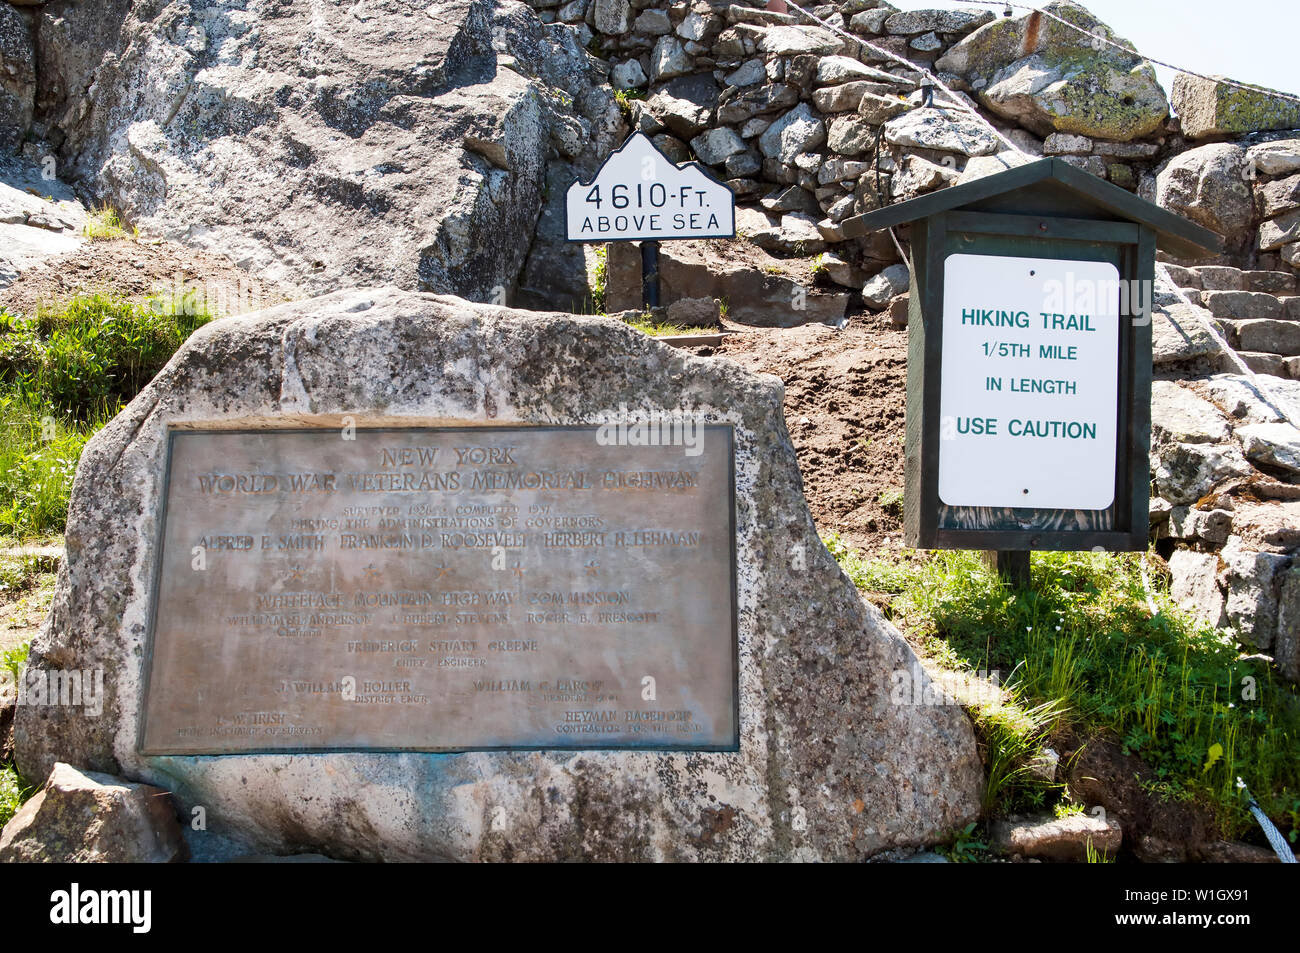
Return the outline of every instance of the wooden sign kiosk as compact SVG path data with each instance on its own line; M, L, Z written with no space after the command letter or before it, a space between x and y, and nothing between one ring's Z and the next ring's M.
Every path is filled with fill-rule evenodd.
M1198 257L1221 250L1220 236L1053 157L845 220L846 237L911 222L912 261L906 427L905 540L908 547L998 550L1001 565L1027 567L1028 550L1145 550L1148 536L1152 294L1156 249L1181 257Z

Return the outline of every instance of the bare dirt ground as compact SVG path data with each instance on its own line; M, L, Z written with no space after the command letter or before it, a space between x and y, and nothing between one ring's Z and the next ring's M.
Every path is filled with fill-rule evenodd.
M806 497L815 521L823 531L836 531L853 545L870 550L901 549L901 502L907 349L907 331L892 329L884 317L853 315L844 329L836 330L817 324L782 330L749 329L725 340L714 352L753 371L773 374L785 382L785 419L798 454Z
M213 313L233 314L281 303L290 297L286 290L255 278L224 256L193 249L169 242L150 242L118 239L87 242L76 250L29 269L5 289L0 289L0 306L14 313L32 315L39 306L58 306L79 294L96 293L113 294L140 301L159 295L176 296L195 289L206 297Z

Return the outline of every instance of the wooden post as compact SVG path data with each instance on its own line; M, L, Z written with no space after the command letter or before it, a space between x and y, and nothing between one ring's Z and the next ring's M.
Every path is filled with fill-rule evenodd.
M1030 588L1030 555L1029 551L986 550L982 555L985 564L1012 585L1018 588Z

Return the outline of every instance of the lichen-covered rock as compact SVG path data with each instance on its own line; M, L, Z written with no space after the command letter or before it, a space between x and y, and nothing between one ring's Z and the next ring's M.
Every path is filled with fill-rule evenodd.
M1246 240L1254 215L1254 203L1248 179L1243 173L1246 163L1246 152L1240 146L1229 143L1217 143L1200 147L1175 156L1157 174L1155 200L1157 204L1233 240Z
M36 61L35 48L31 31L22 15L12 6L0 3L0 152L15 152L21 144L32 122L36 93Z
M1300 104L1252 90L1227 85L1179 72L1175 77L1171 95L1173 106L1180 119L1184 134L1193 140L1215 135L1300 128Z
M883 140L893 145L959 153L971 157L993 155L999 151L1001 145L996 135L969 113L955 108L921 107L889 120L883 127Z
M960 75L976 90L981 102L992 111L1042 136L1057 131L1123 141L1145 136L1159 129L1170 109L1151 65L1140 56L1101 42L1094 45L1086 33L1129 45L1083 7L1066 0L1057 0L1043 8L1085 30L1082 34L1036 12L1017 18L996 20L983 26L949 49L936 63L936 68Z
M163 5L135 0L48 6L39 8L43 135L60 145L60 170L123 212L147 234L219 250L271 280L319 291L367 281L450 292L486 299L515 284L542 202L547 152L554 132L561 151L607 148L618 138L618 110L598 68L566 26L546 26L522 3L451 0L438 5L437 17L400 0L371 4L364 16L342 5L281 5L273 17L256 10L183 0ZM552 108L552 88L570 98L564 109Z
M345 292L211 323L192 336L158 377L87 445L79 465L67 525L67 557L59 572L49 627L33 642L29 672L90 665L104 668L105 706L97 719L69 706L20 706L15 727L16 757L23 774L39 777L61 759L169 788L184 811L203 804L210 829L244 837L257 852L314 851L345 859L824 859L855 859L892 846L929 843L977 816L982 779L971 726L957 705L903 704L890 690L900 678L927 681L914 654L894 628L862 598L822 545L802 495L798 461L783 421L780 381L750 374L728 361L693 357L609 319L520 311L389 289ZM590 424L621 403L651 411L685 407L735 430L740 751L492 751L452 754L363 752L172 757L142 756L137 746L147 619L153 589L168 428L182 420L224 426L340 426L345 414L357 423Z
M1174 504L1194 504L1217 485L1230 478L1248 476L1253 470L1242 453L1234 444L1221 445L1172 443L1160 448L1156 461L1154 477L1157 494Z
M43 788L21 807L0 834L0 862L86 862L151 863L185 860L187 853L170 795L158 787L125 781L105 774L81 770L56 761Z

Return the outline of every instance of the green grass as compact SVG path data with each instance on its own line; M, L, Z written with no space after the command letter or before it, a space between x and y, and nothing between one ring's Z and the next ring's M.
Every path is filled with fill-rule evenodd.
M4 433L0 446L0 538L12 537L15 541L28 540L62 532L76 464L86 441L108 419L103 417L89 422L76 421L64 416L56 417L48 411L42 413L20 394L0 388L0 430Z
M8 823L20 807L28 793L22 786L16 771L10 764L0 768L0 827Z
M626 322L632 327L650 336L660 336L677 335L698 332L698 328L694 329L667 322L655 322L648 314L644 314L639 318Z
M606 310L608 271L608 245L595 245L592 249L594 261L590 279L590 304L592 312L603 314Z
M139 234L138 228L129 226L118 211L104 204L89 214L82 230L83 235L90 240L136 239Z
M1267 814L1285 830L1294 830L1300 793L1300 698L1295 687L1275 677L1266 663L1241 655L1233 641L1198 623L1173 603L1158 581L1152 596L1158 611L1152 615L1142 577L1143 554L1035 553L1032 558L1032 587L1026 592L1009 587L973 552L903 553L895 559L864 559L832 535L825 542L855 584L863 590L892 594L891 615L943 667L971 671L1000 671L1020 710L1048 715L1088 734L1103 731L1151 766L1147 789L1171 800L1196 798L1212 810L1225 836L1238 836L1254 826L1236 782L1242 778ZM1016 748L1023 754L1033 748L1042 727L991 724L978 712L977 725L988 744L990 726L995 730L994 747L1010 753L1008 790L1017 791Z
M207 312L172 302L141 304L105 294L80 295L59 309L40 308L34 318L27 319L0 312L0 383L22 394L33 408L48 408L53 414L87 422L111 416L156 374L190 333L212 318Z
M146 385L192 332L213 317L191 300L137 303L109 295L80 295L59 309L41 308L31 319L0 312L0 512L0 538L28 540L62 532L76 464L86 441Z

